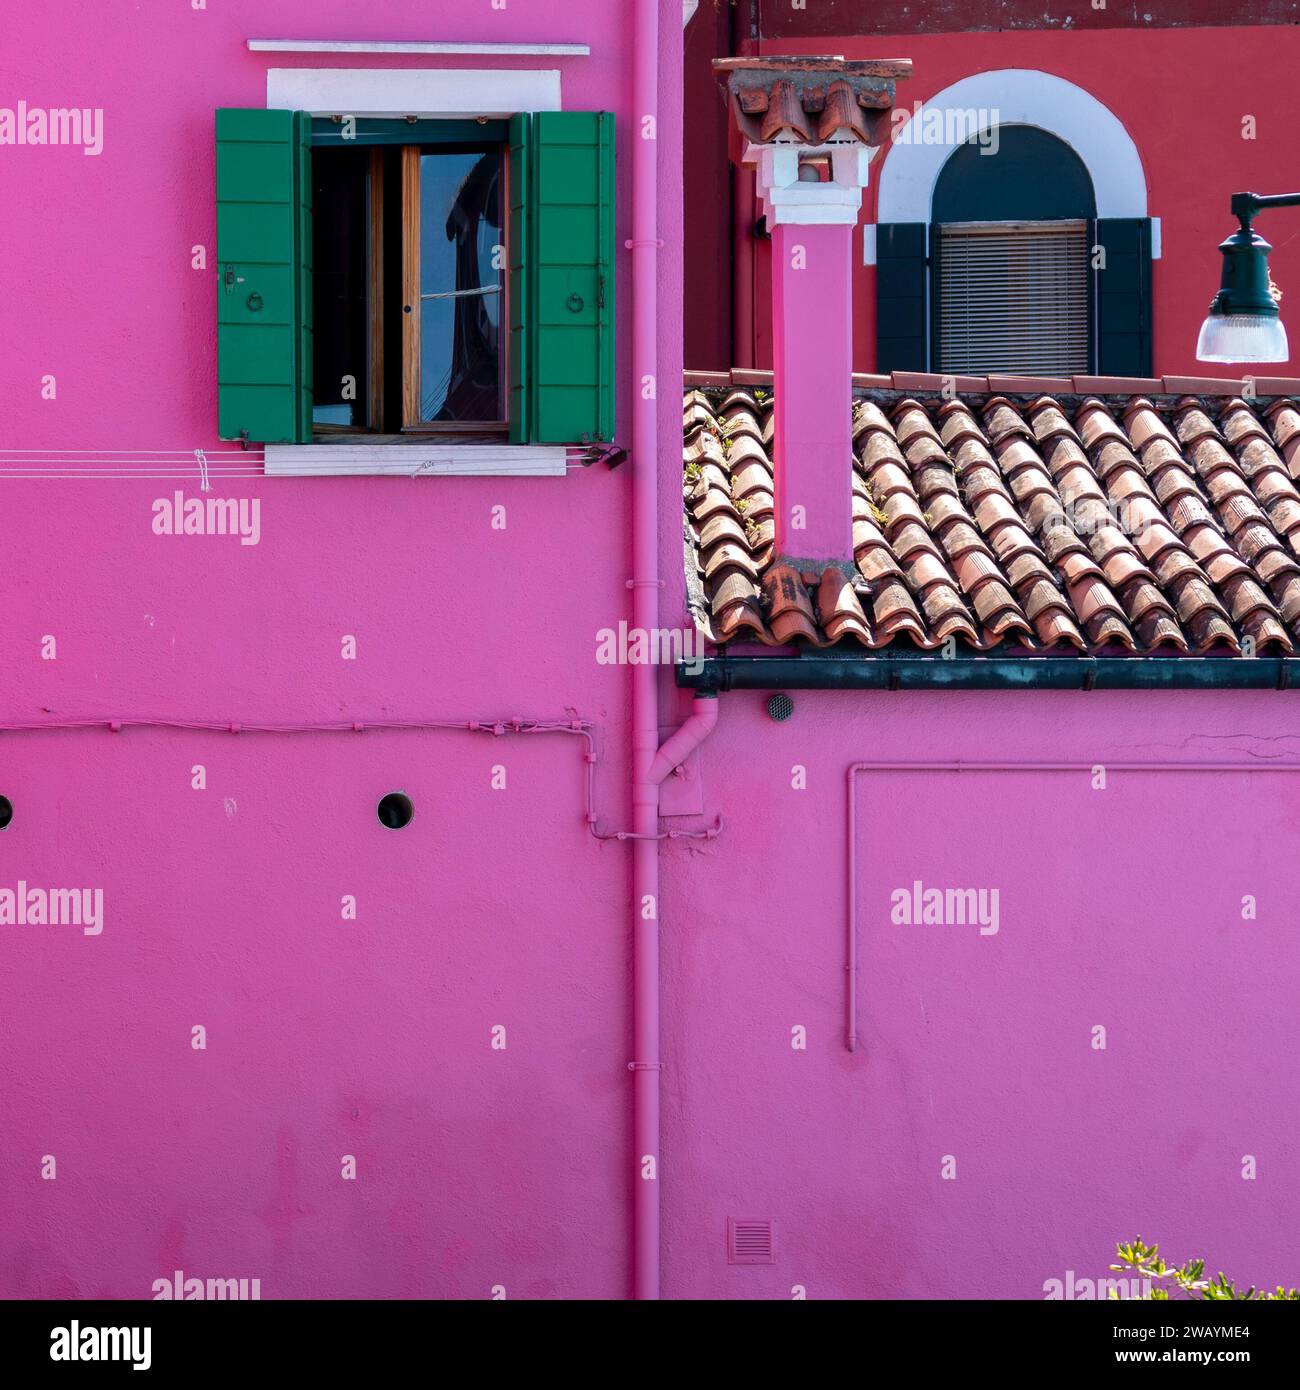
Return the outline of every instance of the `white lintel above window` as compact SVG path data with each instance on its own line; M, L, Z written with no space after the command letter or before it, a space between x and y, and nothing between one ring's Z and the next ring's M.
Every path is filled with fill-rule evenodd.
M304 477L379 475L401 477L451 476L532 477L561 477L566 475L568 449L564 445L456 444L399 443L338 443L302 445L266 444L264 451L265 475Z
M359 117L477 118L505 118L521 111L559 111L561 106L561 76L558 70L522 69L391 69L269 68L267 75L267 108L302 111L317 115L347 114Z

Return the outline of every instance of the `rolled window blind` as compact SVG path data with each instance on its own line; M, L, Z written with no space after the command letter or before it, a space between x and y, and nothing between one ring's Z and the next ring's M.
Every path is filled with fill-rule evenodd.
M939 371L977 374L1060 375L1086 374L1090 370L1088 222L1082 220L1041 222L944 224L937 228L937 268L936 341Z

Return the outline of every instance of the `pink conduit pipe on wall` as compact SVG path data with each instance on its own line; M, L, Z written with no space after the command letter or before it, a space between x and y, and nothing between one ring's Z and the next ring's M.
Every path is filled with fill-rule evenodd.
M636 840L636 832L603 829L596 803L595 766L599 762L594 721L578 718L563 720L519 717L480 719L376 719L341 721L310 721L264 722L243 720L137 716L118 717L72 716L38 721L0 722L0 733L40 733L103 730L117 734L133 729L163 729L243 735L284 735L353 733L456 731L502 736L559 733L579 736L584 742L585 821L592 836L599 840ZM656 787L701 743L716 721L717 701L701 697L696 702L696 712L667 740L655 758L652 773ZM658 839L715 839L722 829L720 816L714 826L701 830L675 830L659 835Z
M633 1294L637 1300L657 1300L660 1295L660 938L658 856L660 787L664 779L709 734L717 719L717 699L695 699L692 717L659 748L656 668L636 663L631 668L632 744L633 884L631 926L633 949L633 1056L629 1064L633 1087ZM634 0L633 110L630 134L632 146L632 236L625 244L632 254L632 600L634 629L648 634L658 627L658 332L657 282L658 272L658 74L660 10L669 15L674 7L655 0Z
M633 1086L633 1289L636 1300L659 1298L659 1145L660 1117L658 857L658 788L650 773L659 747L655 669L646 663L631 666L632 754L633 877L632 928L633 958L633 1056L630 1063ZM632 149L632 398L632 603L634 628L647 633L657 628L657 391L648 399L639 384L657 375L657 166L658 0L634 0L634 27Z
M1300 764L1255 762L1245 764L1218 761L1160 762L1114 761L1101 756L1094 763L1070 762L996 761L977 762L951 761L865 761L852 764L847 768L847 875L845 1044L848 1051L855 1052L857 1044L857 983L858 975L856 878L857 874L856 843L855 780L859 772L917 773L951 772L1050 773L1090 774L1098 766L1107 772L1300 773Z

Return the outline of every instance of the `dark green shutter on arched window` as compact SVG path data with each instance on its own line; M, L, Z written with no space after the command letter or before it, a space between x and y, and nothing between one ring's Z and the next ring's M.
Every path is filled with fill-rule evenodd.
M1153 371L1152 221L1148 218L1100 219L1096 222L1095 249L1105 253L1095 258L1096 354L1099 375L1150 378Z
M885 374L897 371L926 371L928 367L928 338L929 227L924 223L880 224L877 229L877 371Z

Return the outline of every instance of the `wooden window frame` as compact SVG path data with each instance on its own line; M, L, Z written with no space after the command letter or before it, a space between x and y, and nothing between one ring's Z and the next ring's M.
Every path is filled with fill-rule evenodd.
M368 253L367 257L369 347L367 364L369 407L369 433L383 433L385 426L385 346L384 254L385 224L383 146L371 146L369 165L369 185L370 207Z
M403 360L402 369L403 434L486 434L505 433L509 430L508 373L508 276L502 275L498 321L498 368L502 417L496 421L429 421L421 419L422 383L421 341L422 325L420 194L421 158L431 149L427 144L403 145L401 156L402 205ZM505 146L494 143L482 153L495 152L498 163L502 212L501 245L506 248L506 261L508 266L507 217L509 191L506 186L507 165ZM458 145L447 145L448 151L462 148Z
M401 221L402 347L401 422L387 419L385 338L386 320L384 244L385 240L384 151L398 142L390 137L368 140L370 154L368 170L367 265L368 326L366 399L368 423L360 426L313 423L311 435L376 443L454 436L507 436L510 430L509 355L509 275L501 275L498 348L501 419L488 421L428 421L419 419L421 397L420 165L421 155L442 150L495 153L499 162L502 213L501 242L509 265L508 216L509 201L507 144L497 140L433 142L427 140L400 144L400 215Z

